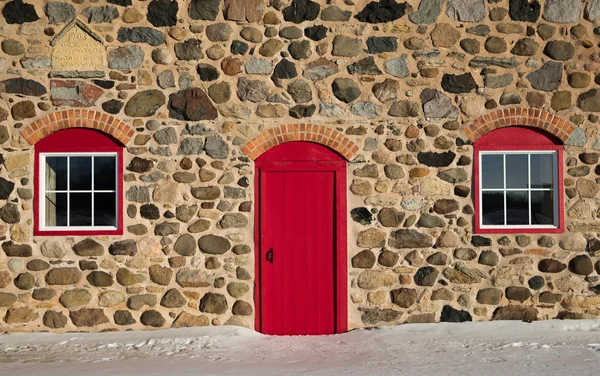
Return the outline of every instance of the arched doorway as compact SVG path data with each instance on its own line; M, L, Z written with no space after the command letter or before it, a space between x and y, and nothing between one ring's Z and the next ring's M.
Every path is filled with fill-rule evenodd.
M264 334L285 335L310 335L339 333L347 330L347 259L346 208L346 161L342 156L325 146L310 142L287 142L272 148L256 159L256 208L255 212L256 226L255 242L256 272L255 300L256 306L256 329Z

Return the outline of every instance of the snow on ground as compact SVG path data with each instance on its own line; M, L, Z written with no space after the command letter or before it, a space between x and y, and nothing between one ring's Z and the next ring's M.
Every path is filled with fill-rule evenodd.
M305 374L329 376L378 375L458 375L462 376L479 375L525 376L530 375L597 375L600 368L600 321L582 320L578 321L546 321L530 323L504 321L498 322L447 324L417 324L353 331L339 335L311 337L270 337L239 327L210 327L175 329L155 331L86 334L80 333L54 334L44 333L0 335L0 375L56 376L75 375L145 375L268 375L272 376Z

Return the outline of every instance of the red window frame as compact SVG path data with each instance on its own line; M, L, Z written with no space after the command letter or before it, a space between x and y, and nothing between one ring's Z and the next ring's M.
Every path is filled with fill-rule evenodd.
M111 136L97 130L84 128L71 128L56 132L46 137L35 144L34 163L34 236L85 236L108 235L123 235L123 145ZM40 181L40 165L42 153L99 153L101 152L110 152L117 153L117 228L113 230L91 230L87 228L79 231L75 228L66 230L48 230L40 229L40 216L45 214L40 212L42 195Z
M542 131L535 128L520 126L512 126L495 130L478 139L474 144L474 192L475 220L474 229L476 234L499 234L542 233L564 233L564 193L563 170L563 146L561 141L550 135ZM558 186L556 190L558 193L558 227L552 228L530 228L526 226L519 228L482 228L480 223L481 219L480 210L480 183L479 168L481 151L514 151L517 150L529 150L536 151L540 150L557 151L557 160Z

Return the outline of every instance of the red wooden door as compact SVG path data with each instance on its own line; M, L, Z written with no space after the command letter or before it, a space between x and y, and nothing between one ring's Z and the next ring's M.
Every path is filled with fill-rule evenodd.
M286 335L305 335L330 334L347 330L346 288L345 195L345 161L334 152L320 145L304 142L282 144L262 155L257 162L257 175L259 179L257 253L257 328L265 334Z

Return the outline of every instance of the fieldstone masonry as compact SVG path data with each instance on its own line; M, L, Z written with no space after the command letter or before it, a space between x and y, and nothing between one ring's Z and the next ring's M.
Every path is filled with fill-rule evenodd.
M387 324L447 321L570 319L600 317L600 182L599 85L600 0L378 0L62 0L5 0L0 2L0 237L0 329L4 331L105 331L232 324L254 327L254 160L268 149L285 141L304 140L326 144L348 159L349 328ZM564 141L565 234L479 235L473 233L473 141L496 128L517 125L540 127ZM100 129L124 143L124 236L33 237L33 146L47 135L70 126ZM100 54L86 61L90 50Z

